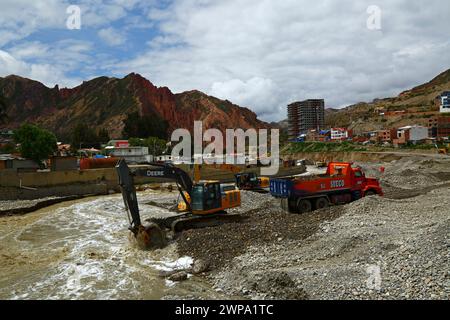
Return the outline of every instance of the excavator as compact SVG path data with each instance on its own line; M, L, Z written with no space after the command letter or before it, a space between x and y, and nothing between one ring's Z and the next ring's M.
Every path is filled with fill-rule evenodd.
M215 163L211 164L206 164L206 166L210 168L214 168L219 170L231 172L234 174L236 186L240 190L258 191L262 191L270 186L270 182L268 177L260 177L254 172L242 172L242 169L238 166L230 164L218 164ZM203 165L195 164L194 167L194 181L198 182L201 178L200 170Z
M139 246L144 249L160 248L166 245L167 238L166 229L170 230L175 234L188 229L198 228L226 223L239 221L240 215L225 214L227 209L241 206L241 198L240 191L233 185L222 184L217 181L204 181L193 182L189 175L183 170L170 164L152 163L148 165L130 168L123 159L118 162L116 168L119 178L119 182L130 225L129 229L134 235ZM146 220L150 223L143 224L140 216L133 177L150 177L167 180L175 181L182 200L178 205L177 213L169 218Z

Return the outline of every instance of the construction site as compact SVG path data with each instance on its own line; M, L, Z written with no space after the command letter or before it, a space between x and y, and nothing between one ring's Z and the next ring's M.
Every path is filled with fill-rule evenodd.
M292 155L291 167L282 167L276 177L259 177L257 168L244 169L228 165L178 166L163 164L131 166L120 160L113 173L102 172L103 179L95 180L105 191L92 196L72 196L0 201L0 275L0 299L338 299L449 299L450 158L446 155L430 154L382 154L376 155L331 153L327 157L316 155L324 161ZM94 183L87 180L81 183L85 188Z

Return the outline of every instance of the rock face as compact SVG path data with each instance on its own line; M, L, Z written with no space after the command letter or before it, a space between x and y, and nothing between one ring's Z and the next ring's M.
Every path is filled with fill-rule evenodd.
M203 120L205 128L217 128L223 131L227 128L270 128L268 124L257 119L256 115L251 110L237 106L228 101L224 101L195 90L176 94L172 93L168 87L156 87L148 80L138 74L132 73L121 79L101 77L86 81L74 88L49 88L39 82L13 75L0 79L0 95L4 96L7 102L7 113L9 121L4 128L15 128L25 121L36 123L57 133L59 138L66 138L74 126L79 122L84 122L95 128L106 128L112 138L120 138L123 127L123 121L129 113L138 112L141 116L148 115L156 115L168 121L169 125L169 135L175 128L185 128L192 131L194 120Z

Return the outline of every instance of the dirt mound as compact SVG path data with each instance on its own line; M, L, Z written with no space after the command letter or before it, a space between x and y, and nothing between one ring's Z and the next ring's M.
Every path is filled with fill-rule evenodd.
M282 242L288 240L299 240L304 239L315 233L323 221L335 219L342 214L342 207L337 206L328 208L322 210L300 215L286 213L280 209L279 201L267 195L250 192L242 192L243 204L243 210L247 209L243 214L247 219L239 223L232 223L209 228L184 231L178 242L178 254L191 256L195 259L202 259L209 262L212 269L220 268L237 256L243 254L250 245Z
M254 274L246 279L242 284L241 292L253 298L277 299L290 300L303 300L308 299L308 295L306 293L292 278L288 273L281 271L270 271L266 272L262 272Z

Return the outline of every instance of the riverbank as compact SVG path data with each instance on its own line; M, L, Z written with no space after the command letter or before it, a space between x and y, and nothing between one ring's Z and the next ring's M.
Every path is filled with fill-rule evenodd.
M76 200L83 198L88 197L88 195L82 196L74 195L76 196L56 197L50 197L32 200L20 200L0 201L0 217L9 215L22 214L33 212L46 207L56 204L69 201Z

